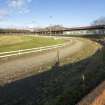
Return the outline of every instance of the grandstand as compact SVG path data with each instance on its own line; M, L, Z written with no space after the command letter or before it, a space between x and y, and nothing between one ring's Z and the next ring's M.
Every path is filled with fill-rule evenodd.
M88 35L99 34L103 34L101 35L105 34L105 25L96 25L98 26L93 26L79 27L70 28L58 27L54 27L44 28L33 32L36 34L43 35L68 35L66 36L71 35Z

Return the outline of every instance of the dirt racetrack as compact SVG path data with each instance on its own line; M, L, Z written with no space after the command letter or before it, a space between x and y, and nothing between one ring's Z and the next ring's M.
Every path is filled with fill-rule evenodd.
M37 69L36 71L37 66L38 67L40 68L42 65L51 63L55 64L58 58L57 57L58 52L57 54L58 49L54 49L54 50L44 52L46 53L41 53L25 57L20 57L16 59L11 60L0 64L0 105L50 105L48 104L55 105L59 105L57 104L53 104L60 94L62 97L62 93L63 93L65 89L67 92L68 88L71 92L74 92L74 93L70 95L72 97L75 93L75 86L82 86L78 83L81 82L81 73L85 68L89 68L87 66L88 62L90 64L91 62L91 58L89 61L87 60L83 61L75 62L73 67L73 64L68 64L67 68L66 66L59 67L56 69L55 70L53 66L51 66L51 69L47 69L46 71L41 71ZM86 59L91 56L94 55L95 52L97 52L98 47L94 42L87 40L89 41L83 39L83 40L77 38L72 40L72 42L76 42L72 44L71 43L65 47L59 48L59 58L61 59L69 57L69 60L71 60L72 55L76 56L75 54L79 55L78 54L80 51L80 58L83 53L85 57L88 57ZM32 73L30 72L36 72L32 74L34 75L28 75ZM70 99L72 104L72 98L69 98L69 101ZM88 46L90 46L91 49L88 49ZM88 55L86 55L87 53L87 51L89 51ZM63 103L60 105L64 105ZM73 98L74 100L76 99L74 98ZM90 70L85 70L88 71Z
M20 77L23 78L22 75L24 76L24 75L28 74L31 70L33 68L42 67L40 66L51 62L56 62L57 60L57 50L52 50L54 51L49 51L46 53L27 57L21 58L14 60L13 60L3 63L0 64L0 83L1 85L12 82L13 81L17 79L20 79ZM64 58L69 55L74 53L82 49L85 45L83 45L83 42L78 40L73 39L75 42L73 45L70 41L70 44L62 48L59 48L59 57L60 59Z

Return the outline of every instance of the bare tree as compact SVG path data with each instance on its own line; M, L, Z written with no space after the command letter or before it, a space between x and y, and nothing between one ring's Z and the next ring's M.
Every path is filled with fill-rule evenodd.
M92 25L105 25L105 17L101 17L92 22Z

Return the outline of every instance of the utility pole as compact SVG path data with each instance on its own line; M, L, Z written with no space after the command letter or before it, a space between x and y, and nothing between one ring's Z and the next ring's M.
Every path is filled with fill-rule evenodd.
M52 34L52 30L51 27L52 29L51 25L52 26L50 22L50 37ZM54 17L50 16L49 16L50 20Z

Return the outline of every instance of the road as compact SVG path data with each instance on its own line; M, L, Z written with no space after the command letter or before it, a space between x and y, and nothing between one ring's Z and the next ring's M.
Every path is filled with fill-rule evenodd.
M24 78L28 74L34 69L42 66L43 65L53 62L53 63L57 61L58 57L57 59L57 51L59 51L59 58L62 59L76 52L77 52L83 48L84 46L83 42L78 40L73 39L75 42L73 45L70 41L70 44L62 48L57 49L55 50L49 51L45 53L39 54L32 56L21 58L13 60L3 63L0 64L0 85L3 85L14 81L20 79ZM39 72L41 72L40 70Z

